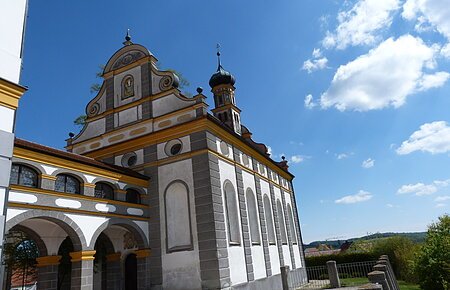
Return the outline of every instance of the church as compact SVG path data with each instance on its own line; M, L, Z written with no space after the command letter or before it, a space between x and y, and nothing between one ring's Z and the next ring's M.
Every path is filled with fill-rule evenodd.
M16 138L13 145L5 211L5 242L14 244L19 232L37 247L35 278L37 289L243 289L281 289L280 267L286 265L306 282L306 276L301 233L293 186L293 175L289 172L287 160L272 161L266 145L253 141L251 130L241 123L241 110L238 106L239 95L235 95L235 77L222 66L218 52L218 67L209 80L215 108L209 110L203 88L197 88L197 94L189 98L178 90L179 80L175 72L158 70L156 57L146 48L133 42L127 33L123 46L109 58L102 74L103 82L98 93L86 106L86 122L79 134L69 134L65 151ZM0 85L13 88L17 100L26 89L2 79ZM12 270L6 268L3 280L4 289L10 289ZM6 99L0 94L2 104Z

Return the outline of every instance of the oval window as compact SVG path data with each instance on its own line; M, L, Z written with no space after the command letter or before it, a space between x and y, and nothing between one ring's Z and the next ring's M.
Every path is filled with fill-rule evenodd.
M181 153L182 149L182 143L179 139L175 139L166 143L165 147L165 151L166 155L171 156L177 155L177 154Z
M130 152L125 154L124 154L121 161L122 165L122 166L126 167L130 167L136 165L137 161L137 156L135 152Z
M221 141L220 144L220 149L223 155L228 156L229 154L229 148L227 143L223 141Z

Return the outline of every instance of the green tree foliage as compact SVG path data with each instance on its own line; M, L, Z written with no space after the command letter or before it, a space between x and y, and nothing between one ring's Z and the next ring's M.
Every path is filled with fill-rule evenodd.
M439 216L439 221L430 225L428 229L427 236L424 244L417 253L414 264L421 288L425 290L450 290L450 216L445 215L440 217Z
M400 279L409 281L414 280L413 270L412 267L412 263L417 246L409 239L405 237L401 236L395 236L387 238L380 239L375 241L372 250L372 252L378 257L382 255L388 255L388 256L397 278Z
M79 116L73 121L75 125L80 126L85 126L83 125L87 122L86 121L87 116L85 115L81 115Z

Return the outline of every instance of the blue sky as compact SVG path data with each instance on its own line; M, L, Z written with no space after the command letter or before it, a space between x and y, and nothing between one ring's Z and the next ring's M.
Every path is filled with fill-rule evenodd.
M197 85L209 92L208 80L216 68L215 45L222 44L222 65L236 76L236 100L242 111L242 121L253 133L254 140L270 145L274 159L284 155L290 160L290 170L296 177L294 184L305 243L318 239L347 238L375 232L396 231L422 231L440 215L449 212L450 204L450 73L450 7L445 0L369 0L337 1L329 0L269 1L30 1L26 34L22 81L30 89L21 100L16 131L19 137L62 149L69 132L79 130L72 122L77 116L84 113L85 105L93 96L89 89L98 70L121 45L127 28L131 29L132 40L147 47L160 61L163 68L173 68L181 72L192 84L186 90L194 93ZM210 94L207 102L212 106L213 102Z

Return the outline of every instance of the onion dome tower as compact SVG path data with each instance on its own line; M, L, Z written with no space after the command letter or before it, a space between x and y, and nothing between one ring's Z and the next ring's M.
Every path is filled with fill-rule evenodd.
M215 108L212 111L215 117L239 135L241 135L240 109L236 106L235 97L235 79L233 75L222 67L220 57L219 44L217 47L218 67L216 72L211 77L209 81L210 86L214 95Z

